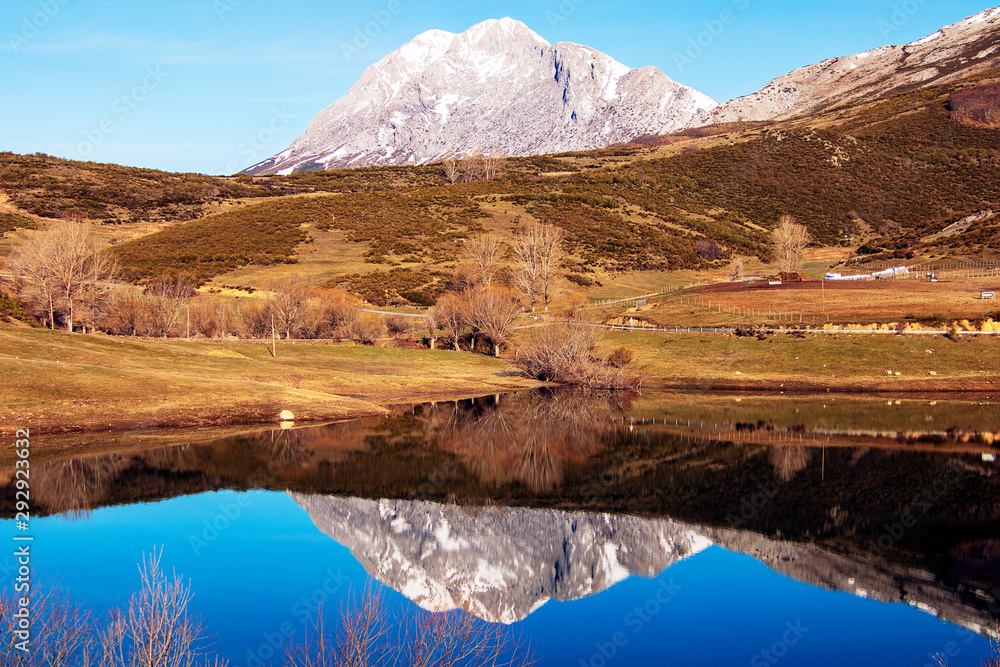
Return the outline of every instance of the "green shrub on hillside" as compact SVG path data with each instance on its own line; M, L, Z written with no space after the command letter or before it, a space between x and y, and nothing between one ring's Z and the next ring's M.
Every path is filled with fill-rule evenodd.
M4 320L11 319L20 321L35 327L36 323L25 306L16 299L0 291L0 320Z
M4 233L13 231L18 228L29 229L33 229L37 228L37 224L33 221L25 217L0 211L0 233Z

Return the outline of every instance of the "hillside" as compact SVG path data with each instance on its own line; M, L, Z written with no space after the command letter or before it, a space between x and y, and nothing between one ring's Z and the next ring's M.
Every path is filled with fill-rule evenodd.
M4 152L0 154L0 185L8 204L31 216L46 218L79 218L115 224L143 221L173 221L194 219L205 214L211 205L231 200L282 195L294 193L278 184L252 182L247 179L224 179L196 174L178 174L148 169L140 169L107 164L67 161L42 154L20 155Z
M138 283L181 273L200 283L266 288L287 278L346 287L380 304L401 301L402 292L418 303L432 302L450 282L465 238L486 230L508 237L532 218L565 229L569 254L563 275L600 295L600 285L640 283L634 272L720 270L737 254L761 262L770 261L769 230L783 213L794 215L809 228L817 248L836 248L832 262L858 249L857 258L907 261L924 257L996 257L1000 251L997 218L988 212L1000 210L1000 129L990 119L998 103L995 69L971 80L912 91L884 100L791 121L706 128L597 151L505 160L494 179L451 183L442 165L305 172L279 177L215 178L4 154L0 176L11 226L27 226L47 217L91 219L121 238L115 249L123 276Z

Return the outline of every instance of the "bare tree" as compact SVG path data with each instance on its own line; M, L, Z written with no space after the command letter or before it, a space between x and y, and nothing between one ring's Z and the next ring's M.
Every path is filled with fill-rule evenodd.
M469 302L465 296L452 292L448 292L442 296L431 310L431 315L436 323L448 330L452 331L454 338L454 350L459 351L459 341L462 331L468 324L470 320Z
M216 324L216 332L219 338L226 338L233 330L236 318L235 308L231 302L221 300L216 302L214 309L214 313Z
M303 325L307 312L307 291L302 284L295 282L285 282L276 289L270 303L271 312L274 317L275 326L283 339L289 339L300 330Z
M359 314L359 302L357 298L343 291L327 289L316 289L309 292L305 322L305 327L311 337L318 338L328 338L345 337L347 331L357 319Z
M131 596L126 610L112 610L110 622L100 637L100 655L96 663L102 667L195 667L201 657L199 645L205 638L205 627L192 617L188 609L192 595L189 585L176 573L168 577L160 565L160 553L145 557L140 567L141 589Z
M448 152L443 160L443 164L447 180L452 184L457 183L461 176L460 160L453 152Z
M494 356L500 357L501 346L509 342L515 330L515 324L523 315L523 307L520 299L514 291L503 287L494 286L481 288L473 292L469 301L469 308L475 328L489 337L494 349Z
M61 590L50 582L32 581L30 614L31 620L30 645L28 636L20 626L15 610L17 599L8 587L0 591L0 662L5 667L73 667L86 659L86 647L92 620L89 610L70 594Z
M801 265L804 259L805 250L811 240L810 236L805 226L797 224L794 217L789 215L782 215L777 226L772 233L772 237L777 263L781 272L795 272Z
M148 297L134 290L124 288L113 293L110 299L108 311L103 320L103 326L106 331L114 335L137 336L145 332Z
M502 241L497 235L488 233L481 233L468 238L462 250L462 258L475 267L476 281L487 287L491 285L506 252L506 247Z
M741 280L745 271L745 264L743 258L739 256L737 256L732 260L730 276L733 281L737 281Z
M192 327L196 333L205 338L215 338L219 333L219 325L214 304L208 303L203 301L197 303L191 307L191 317Z
M387 328L385 320L382 316L378 314L365 312L360 314L349 327L350 337L366 345L374 345L379 339L384 338L387 334Z
M326 629L321 609L310 621L301 642L293 638L286 646L284 664L290 667L374 667L396 665L403 667L459 667L467 664L482 667L526 667L536 662L523 642L502 625L483 622L466 613L458 611L439 614L421 613L408 620L390 618L383 596L366 591L360 604L353 603L341 610L339 631L335 635Z
M515 281L533 309L539 301L547 308L555 294L555 290L558 265L562 258L562 246L563 234L562 230L551 225L532 221L515 234L513 244Z
M144 327L146 336L167 338L179 324L181 320L182 309L191 298L197 295L196 285L184 276L179 275L171 277L165 277L149 285L143 292L143 307L145 312Z
M607 361L595 359L594 351L601 338L601 330L587 325L567 323L559 325L550 325L533 330L519 342L518 355L515 363L525 374L536 379L592 388L613 389L637 389L641 384L641 378L625 369L632 356L630 350L616 350Z
M84 223L58 222L49 227L46 231L34 234L11 255L9 263L12 272L27 295L34 296L46 312L50 328L55 328L55 312L62 312L68 332L74 330L74 317L81 302L90 304L92 314L96 307L96 299L106 297L106 292L100 289L101 282L109 282L115 266L110 257L99 250L88 225Z
M53 254L50 250L49 237L38 233L11 253L8 264L15 280L15 286L21 298L36 305L38 309L46 313L46 320L50 329L55 328L55 311L58 298L58 288Z
M240 337L248 339L260 339L270 336L271 330L270 308L268 303L255 299L250 300L243 300L236 316L237 332Z

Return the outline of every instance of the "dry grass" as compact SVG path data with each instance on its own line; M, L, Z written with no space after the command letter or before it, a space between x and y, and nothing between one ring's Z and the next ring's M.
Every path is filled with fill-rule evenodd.
M1000 311L1000 302L979 300L980 290L997 288L1000 277L945 280L938 283L913 280L864 282L808 282L771 287L744 286L740 284L712 285L662 299L636 316L662 325L709 326L732 324L770 323L780 321L769 313L794 314L793 324L799 322L799 314L804 315L803 323L889 323L902 321L906 318L969 319L983 319ZM725 309L756 313L748 315L719 311L720 305Z
M143 426L196 426L275 421L282 410L291 410L300 421L337 419L379 414L383 411L369 401L391 396L433 393L483 393L530 384L525 381L498 375L506 370L505 364L482 356L429 350L377 349L348 345L278 343L276 360L264 344L134 340L39 330L2 328L0 332L0 431L29 427L38 431L97 430ZM364 397L365 401L345 397Z
M716 386L742 387L748 389L848 388L911 391L959 390L963 388L982 391L1000 387L1000 340L993 338L962 339L956 342L940 336L850 335L815 334L802 339L783 334L762 339L710 334L660 334L615 332L604 338L598 352L605 354L620 346L630 347L636 355L632 367L646 376L645 386L680 384L709 387ZM885 373L891 370L902 375L889 377Z

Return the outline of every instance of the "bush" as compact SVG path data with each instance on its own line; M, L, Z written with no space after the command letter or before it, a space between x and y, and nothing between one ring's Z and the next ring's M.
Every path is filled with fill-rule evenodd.
M236 317L238 335L242 338L253 339L263 339L271 335L272 329L270 309L266 302L254 300L244 304L240 308Z
M349 328L350 337L366 345L373 345L380 339L385 337L387 333L387 328L383 318L379 315L372 313L361 313Z
M389 332L394 335L399 335L411 332L415 323L413 318L406 317L402 315L394 315L386 318L385 324Z
M624 347L620 347L614 350L607 360L608 365L615 368L622 368L628 365L634 359L634 354L632 350Z
M20 321L33 326L37 323L32 318L24 304L12 297L0 291L0 318L12 319Z
M638 377L626 374L623 370L593 358L592 353L602 335L601 329L582 325L565 324L561 325L551 325L534 330L521 342L515 364L527 376L540 380L598 389L636 389L642 384Z
M424 293L415 291L405 291L399 294L400 296L416 306L431 307L436 303L436 299Z

